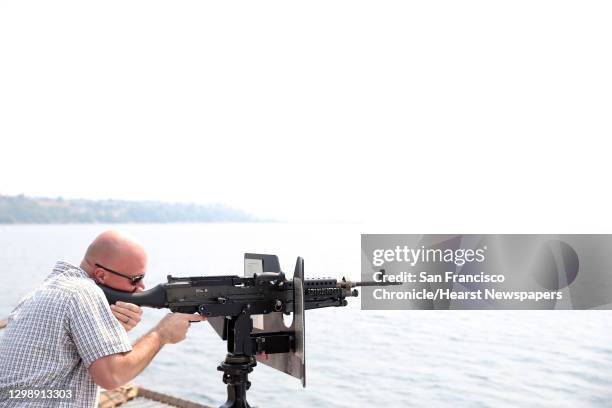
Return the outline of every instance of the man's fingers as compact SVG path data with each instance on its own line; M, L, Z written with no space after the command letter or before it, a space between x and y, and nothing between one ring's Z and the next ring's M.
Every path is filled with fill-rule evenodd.
M138 314L142 314L142 308L134 304L120 301L116 301L116 306L130 310L133 312Z
M137 322L135 323L139 322L135 319L130 318L130 317L116 311L112 311L113 315L118 319L120 323L125 324L132 322Z
M126 331L130 331L132 329L139 323L139 318L138 320L134 319L132 319L122 314L115 311L112 311L113 314L117 319L122 326Z
M127 324L125 319L126 318L122 315L117 316L115 313L115 316L119 322L124 328L127 331L131 329L132 328L130 324L128 323L130 322L129 320Z
M207 318L196 313L195 314L183 313L174 313L175 315L179 315L183 318L191 322L196 322L203 321L207 320Z
M139 315L135 315L131 313L127 314L116 310L112 310L113 313L117 319L124 322L133 321L137 323L140 322L141 318Z
M114 315L126 331L129 331L135 327L140 321L140 316L134 317L136 318L131 318L123 314L118 312L119 311L112 310L113 315ZM132 313L134 312L129 312Z
M123 315L127 318L129 318L133 320L140 321L141 315L142 314L138 311L134 311L132 308L124 307L120 305L111 305L111 311L119 313ZM134 305L131 306L136 306L138 309L138 306Z
M190 321L194 322L203 321L207 320L207 318L199 314L191 314L190 317Z

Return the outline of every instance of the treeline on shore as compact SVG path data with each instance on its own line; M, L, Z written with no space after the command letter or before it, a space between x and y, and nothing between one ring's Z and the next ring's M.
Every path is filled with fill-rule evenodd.
M0 224L25 223L167 223L190 222L254 222L259 220L243 211L220 204L207 204L169 203L153 201L99 200L52 198L27 197L23 195L13 196L0 195Z

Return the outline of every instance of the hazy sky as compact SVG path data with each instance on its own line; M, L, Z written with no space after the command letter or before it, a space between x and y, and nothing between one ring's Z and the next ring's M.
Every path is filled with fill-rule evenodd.
M85 1L5 1L0 3L0 193L95 198L148 199L170 201L221 202L267 217L294 220L390 222L411 226L421 232L470 232L465 229L541 227L566 232L567 228L610 229L610 150L605 139L611 135L612 13L608 2L376 1L325 1L301 2Z

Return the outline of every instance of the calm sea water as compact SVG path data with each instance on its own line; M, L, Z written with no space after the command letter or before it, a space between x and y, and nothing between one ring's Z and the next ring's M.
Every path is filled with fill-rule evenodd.
M308 311L307 316L307 388L303 389L297 380L264 366L257 366L250 378L253 384L249 393L250 403L262 407L361 407L365 406L442 407L612 407L612 313L603 311L361 311L357 300L348 307ZM149 251L149 272L146 281L151 286L165 280L166 275L186 276L216 274L241 274L243 252L277 253L284 271L291 272L297 255L305 257L307 276L359 277L360 259L360 229L356 226L261 224L186 224L182 225L128 225L112 226L138 237ZM66 260L78 264L88 243L107 226L100 225L36 225L32 226L0 226L0 317L7 316L20 297L38 285L50 271L56 260ZM152 389L215 406L225 401L225 387L216 368L225 355L225 345L206 323L193 326L186 341L166 347L134 382ZM166 311L146 309L142 323L129 334L135 340L164 315Z

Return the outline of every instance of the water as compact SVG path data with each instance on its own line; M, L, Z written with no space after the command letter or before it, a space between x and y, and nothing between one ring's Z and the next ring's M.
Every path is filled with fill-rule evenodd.
M609 311L361 311L357 300L348 307L308 311L307 316L307 388L303 389L297 380L260 364L250 377L253 384L249 394L251 403L261 407L321 407L330 408L372 406L433 407L612 407L612 317ZM132 225L113 226L139 237L149 252L149 273L145 281L150 285L163 281L168 273L178 276L241 273L243 251L279 254L283 270L291 272L297 255L305 257L307 276L359 277L360 232L357 226L234 224ZM79 263L85 249L94 236L106 228L102 225L35 225L31 226L0 226L0 317L7 315L19 298L40 283L58 259ZM225 387L216 368L225 355L225 345L207 324L198 324L191 328L187 341L165 347L134 382L152 389L215 406L225 401ZM143 335L166 311L146 309L142 323L129 334L133 341Z

